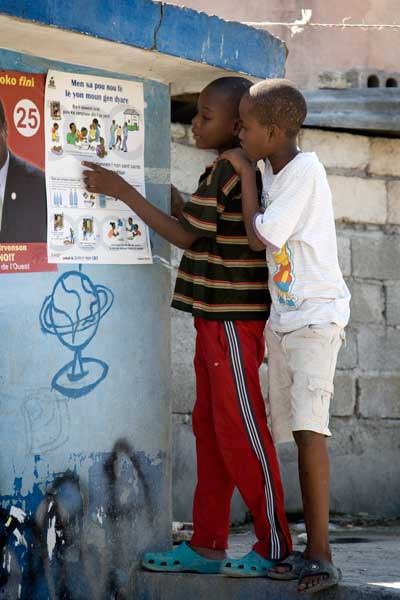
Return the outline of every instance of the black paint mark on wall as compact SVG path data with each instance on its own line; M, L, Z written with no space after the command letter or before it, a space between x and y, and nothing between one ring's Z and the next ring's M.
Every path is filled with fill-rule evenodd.
M10 523L9 510L0 511L0 565L6 556L6 568L0 571L1 597L5 599L38 600L121 600L132 598L132 589L128 589L131 581L130 571L135 560L134 548L137 541L132 537L137 534L136 522L144 516L150 525L154 519L153 509L155 499L151 492L144 462L125 439L115 442L112 452L97 465L97 487L86 486L75 472L68 471L56 477L47 488L46 492L35 512L22 523L14 518Z

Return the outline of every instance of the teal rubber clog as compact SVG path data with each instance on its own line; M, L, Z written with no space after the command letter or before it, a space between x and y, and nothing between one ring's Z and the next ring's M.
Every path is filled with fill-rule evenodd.
M223 563L220 571L222 575L233 577L266 577L269 569L279 563L279 561L265 559L253 550L239 559L226 559Z
M223 560L211 560L203 557L191 549L187 542L183 542L171 551L155 553L147 553L144 558L142 565L145 569L160 572L192 572L202 574L219 574Z

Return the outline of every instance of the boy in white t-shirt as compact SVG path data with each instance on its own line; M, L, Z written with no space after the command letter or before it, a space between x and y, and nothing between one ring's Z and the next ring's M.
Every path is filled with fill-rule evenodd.
M241 178L243 211L250 247L255 250L266 247L272 308L266 331L269 373L269 399L274 440L280 443L294 439L298 447L299 472L307 537L307 547L303 554L296 552L268 571L268 576L277 579L298 579L298 592L314 593L338 583L341 574L332 563L328 534L329 512L329 461L326 442L329 432L329 406L333 391L333 381L338 352L344 338L344 329L348 322L350 296L338 264L335 227L331 195L324 168L314 153L302 153L297 146L296 138L307 112L305 98L290 81L274 79L256 83L243 98L240 105L242 128L240 136L243 149L230 150L221 156L230 161ZM264 212L260 213L257 195L254 161L266 159L263 187Z

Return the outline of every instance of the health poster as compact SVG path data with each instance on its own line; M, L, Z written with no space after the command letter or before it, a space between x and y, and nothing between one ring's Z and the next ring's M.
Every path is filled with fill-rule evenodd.
M46 242L47 210L44 165L45 160L43 115L45 76L37 74L18 72L10 70L0 70L0 274L7 274L57 270L56 264L48 264Z
M86 191L82 175L83 170L82 161L90 161L117 172L141 193L145 196L144 163L144 102L143 87L142 83L103 77L69 73L50 70L47 75L45 101L46 178L48 209L48 260L52 263L144 264L152 262L149 232L144 222L122 202L115 198L100 194L93 194Z

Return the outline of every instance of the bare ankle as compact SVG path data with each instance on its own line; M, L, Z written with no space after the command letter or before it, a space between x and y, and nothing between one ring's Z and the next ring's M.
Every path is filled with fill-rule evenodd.
M332 556L331 551L329 545L308 545L304 553L304 557L308 560L325 560L332 563Z
M225 550L217 549L213 549L195 546L196 545L189 544L190 548L195 552L201 556L208 559L213 560L222 560L226 559L227 555Z

